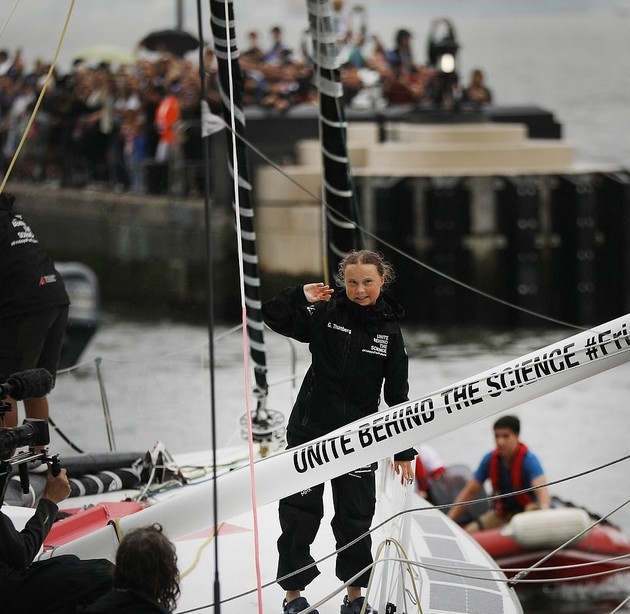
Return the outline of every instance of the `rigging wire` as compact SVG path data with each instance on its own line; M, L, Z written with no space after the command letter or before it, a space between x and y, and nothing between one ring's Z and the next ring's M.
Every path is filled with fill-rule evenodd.
M209 372L209 385L211 424L211 437L213 465L212 471L213 491L213 499L212 510L214 522L214 528L218 526L217 445L215 382L214 353L213 260L213 251L210 237L211 219L210 211L209 148L209 136L202 133L204 168L204 214L206 233L205 242L207 266L207 320ZM201 0L197 0L197 23L199 35L199 65L201 90L203 99L208 105L204 74L203 35ZM219 539L213 539L215 567L213 586L214 599L220 603L219 550ZM220 611L220 606L216 606L216 612Z
M441 511L448 510L454 504L443 504L405 509L392 514L347 544L321 557L312 563L290 573L262 585L264 589L322 563L328 559L349 548L394 520L405 515L420 512L429 512L436 509ZM630 454L625 456L584 471L540 485L505 494L494 495L459 503L454 505L468 505L485 502L489 502L499 499L530 492L541 488L553 486L582 477L607 468L624 461L630 460ZM233 601L256 592L256 588L228 597L223 603ZM541 583L541 580L523 580L524 583ZM626 568L616 569L606 573L616 573L620 571L625 571ZM294 447L291 451L284 450L278 454L284 454L295 451ZM503 570L497 568L494 572L502 572ZM188 612L198 611L196 610L187 610ZM593 574L599 576L604 573ZM428 568L429 566L418 564ZM576 578L584 578L583 575ZM549 583L549 579L543 582ZM413 560L408 563L414 564Z
M583 530L579 533L571 538L541 559L536 563L528 568L517 573L515 577L510 580L509 586L513 587L518 583L523 581L526 576L537 568L550 558L584 535L593 528L621 509L621 508L630 503L630 498L622 504L604 516L598 519L588 527Z
M71 0L62 31L58 41L54 56L45 79L42 89L24 130L17 148L13 155L2 181L0 184L0 193L1 195L8 181L14 166L17 161L46 92L49 83L53 75L61 48L70 20L74 6L76 0ZM71 441L65 434L55 423L51 417L49 417L49 422L53 428L59 435L72 449L78 453L82 453L84 451ZM0 36L1 36L18 7L20 0L16 1L7 19L0 30Z
M335 209L335 214L349 224L354 224L363 236L369 237L411 262L442 278L471 292L492 301L525 314L545 321L549 323L577 330L586 330L586 327L552 317L526 308L474 287L436 268L408 253L364 227ZM264 161L316 202L325 208L330 209L320 196L316 195L289 174L278 164L273 161L250 141L242 136L236 135L247 147ZM230 129L226 122L225 127Z
M233 62L238 62L239 54L235 39L232 38L234 25L231 0L224 0L223 7L223 19L219 19L215 14L210 15L213 24L225 28L225 51L227 63L228 90L227 94L229 107L232 154L232 170L234 205L237 241L241 304L245 390L249 392L250 388L247 313L243 245L243 232L241 224L241 210L240 193L241 179L237 143L235 90L233 70ZM252 509L255 565L258 589L258 612L262 614L263 610L262 592L261 583L260 548L256 490L256 478L254 464L253 427L251 401L248 392L245 397L247 424ZM218 1L216 6L221 6ZM238 109L242 115L242 109Z
M404 557L386 557L376 559L324 598L310 606L304 613L311 612L336 595L358 578L378 565L390 562L396 563L410 567L415 567L429 571L433 571L452 577L484 582L500 582L509 586L509 579L498 578L489 574L503 573L501 569L488 569L475 567L465 568L457 567L456 563L448 566L437 565L433 563L429 564ZM588 576L576 576L564 579L563 581L576 581L604 576L616 573L630 571L630 566L616 570L609 570L595 573ZM179 614L189 614L206 609L215 604L207 604L190 609L184 610ZM540 584L545 585L550 584L550 579L530 579L523 582L532 585ZM222 603L230 602L248 595L255 591L248 591L225 599ZM275 585L276 579L264 585L263 588L268 588ZM469 572L479 572L486 573L489 575L482 575L463 572L464 568ZM629 596L618 608L629 601ZM419 595L417 604L420 606Z
M17 148L12 157L0 186L0 193L1 195L10 176L14 166L24 145L42 101L45 95L50 81L54 72L63 41L67 30L74 6L76 0L71 0L63 28L51 63L42 88L32 112L26 125Z
M0 36L1 36L11 20L21 1L22 0L16 0L16 1L13 7L4 23L0 29Z
M532 315L540 315L533 312L528 311L530 310L525 310L500 299L496 299L493 297L482 292L478 291L471 287L455 279L443 274L440 272L436 270L431 268L419 261L415 261L420 265L425 266L434 272L443 276L450 280L463 286L466 287L471 290L476 291L485 296L494 300L497 300L502 303L506 305L516 307ZM573 325L565 323L557 320L551 319L550 321L564 325L568 326L572 326ZM4 187L6 180L11 169L12 165L9 169L9 171L5 177L5 180L0 188L0 193ZM389 245L388 246L401 254L406 255L405 254L393 246ZM22 146L24 141L24 136L21 143L20 142L20 147L18 149L18 153ZM25 134L27 133L29 128L30 128L30 122L25 132ZM378 238L369 233L371 237ZM542 317L549 320L549 318L544 317L546 316L540 316ZM48 83L48 79L47 78L46 84ZM72 4L74 4L74 0L73 0ZM380 239L378 240L382 242L382 241ZM56 58L55 56L55 60L56 62ZM386 243L383 242L385 245ZM64 31L65 33L65 28ZM50 78L50 73L49 76Z
M630 603L630 595L629 595L609 614L615 614L620 611L622 607L626 605L628 603Z

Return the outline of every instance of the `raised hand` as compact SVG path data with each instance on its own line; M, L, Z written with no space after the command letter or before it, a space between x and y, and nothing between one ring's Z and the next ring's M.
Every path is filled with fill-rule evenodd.
M309 303L315 303L321 301L329 301L335 290L321 282L316 283L312 283L304 285L303 289L305 297Z

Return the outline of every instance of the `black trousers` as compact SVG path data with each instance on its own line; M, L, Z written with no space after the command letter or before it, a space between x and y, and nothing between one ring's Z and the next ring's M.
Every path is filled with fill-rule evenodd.
M63 555L46 560L33 563L24 573L13 572L0 580L0 611L4 614L75 614L79 607L92 603L111 589L114 565L106 559L82 560L73 555Z
M277 578L282 577L312 564L314 560L310 553L310 547L316 537L324 512L323 501L324 483L283 499L279 502L279 516L282 533L277 542L279 557ZM335 512L331 525L338 549L352 541L369 530L375 511L375 472L377 463L368 466L333 479L331 483ZM336 575L343 583L372 563L371 538L368 534L354 545L339 553L336 560ZM278 582L284 590L303 590L320 572L314 564L307 569ZM371 569L352 582L353 586L367 587Z
M13 316L0 320L0 374L9 375L16 372L28 369L45 368L55 378L57 370L67 322L69 308L68 305L38 312Z

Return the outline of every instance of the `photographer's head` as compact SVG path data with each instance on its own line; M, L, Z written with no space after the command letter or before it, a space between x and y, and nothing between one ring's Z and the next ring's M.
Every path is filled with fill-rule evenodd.
M131 531L123 538L117 552L114 579L114 587L120 589L141 591L150 595L161 605L170 611L174 611L180 593L176 551L174 546L164 534L160 525L153 525L146 527L138 528Z

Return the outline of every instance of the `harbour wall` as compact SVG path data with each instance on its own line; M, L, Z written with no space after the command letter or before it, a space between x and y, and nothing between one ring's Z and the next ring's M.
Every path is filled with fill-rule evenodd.
M365 164L355 164L357 193L363 222L368 232L365 246L380 250L395 265L399 280L392 290L404 305L410 321L432 324L544 325L527 311L545 314L553 318L584 326L611 319L630 310L630 174L624 169L577 169L570 166L541 172L532 167L527 171L445 169L409 171L398 163L394 172L384 163L365 166L368 154L359 146L350 152ZM206 316L209 279L204 200L193 196L172 197L157 189L146 195L55 188L12 183L6 188L17 195L19 206L49 254L57 261L78 260L93 268L99 278L103 308L109 312L200 320ZM318 200L296 194L262 159L252 163L263 299L289 284L321 279L321 212ZM225 137L213 139L212 192L209 208L213 307L218 320L234 321L240 312L237 251L228 180L221 161L225 155ZM298 180L297 160L311 155L312 118L305 124L248 120L254 144L262 151L271 150L272 162L289 164ZM301 179L316 193L320 185L320 171L313 164ZM366 130L382 134L396 122L370 122L363 118ZM271 126L277 127L276 139L267 133ZM504 302L516 304L522 311L506 307ZM524 121L525 130L531 138L533 129ZM506 120L505 134L515 131ZM556 124L545 115L547 128Z
M23 214L49 255L56 261L79 261L91 267L98 277L102 307L108 311L140 316L173 317L195 320L205 316L209 283L204 200L198 199L172 199L166 196L59 189L48 189L35 185L12 184L7 189L18 197L15 208ZM209 239L214 260L212 287L216 295L213 301L218 318L228 317L228 311L238 304L238 272L233 219L229 208L211 208Z

